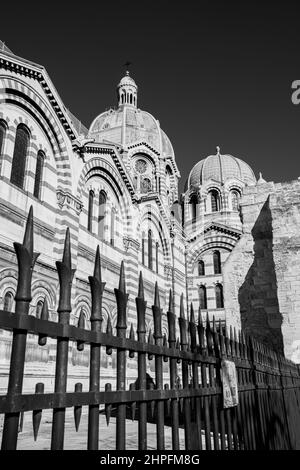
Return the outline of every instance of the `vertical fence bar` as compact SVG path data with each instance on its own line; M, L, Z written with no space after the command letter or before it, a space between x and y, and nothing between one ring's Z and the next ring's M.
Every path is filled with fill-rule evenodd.
M171 399L171 408L172 430L172 450L179 450L179 414L178 399ZM172 350L176 348L176 317L173 310L173 297L172 290L170 290L169 297L169 308L167 313L168 323L168 331L169 339L168 337L169 346ZM169 367L170 365L170 385L171 389L176 389L177 367L176 362L177 362L175 358L170 358Z
M137 327L138 341L144 343L146 342L146 330L145 315L147 303L144 299L144 290L143 283L142 272L140 272L139 283L139 288L138 295L136 299L137 315ZM139 402L139 411L138 440L139 450L147 450L147 402ZM147 386L146 373L146 353L142 352L138 352L138 389L142 390L146 390Z
M188 323L185 318L184 311L184 306L183 295L182 293L180 303L180 316L178 320L180 329L180 338L181 348L184 352L188 350L188 342L187 331ZM190 425L191 421L190 398L184 398L183 405L184 420L185 432L185 446L186 450L190 450L191 442L191 429ZM184 390L189 387L189 382L188 361L184 359L182 361L182 382Z
M59 323L65 325L69 324L71 308L71 288L73 279L75 272L71 266L71 258L70 233L69 228L67 228L62 262L58 261L56 263L59 278L60 288L58 312L59 316ZM55 393L65 393L67 384L68 355L69 339L67 338L57 338L56 368L55 375ZM62 450L64 443L65 413L65 408L55 408L53 411L53 416L51 446L51 450Z
M124 261L122 260L120 272L119 288L115 289L115 293L117 304L117 336L120 338L126 338L126 331L127 327L126 320L126 313L128 298L128 294L126 293ZM116 446L117 450L125 450L126 444L126 403L119 403L117 407L116 434ZM117 352L117 390L125 391L126 387L126 350L118 349Z
M212 394L211 400L212 402L212 410L213 426L213 430L214 450L219 450L219 440L218 417L218 403L217 396L216 392ZM211 331L209 324L209 343L210 351L211 355L219 359L220 358L219 344L216 329L215 318L213 315L213 330ZM210 385L215 388L217 384L217 369L220 367L215 364L209 364L209 371Z
M99 246L97 246L94 268L94 272L93 276L89 276L89 280L91 292L91 314L90 318L91 322L91 330L95 332L101 332L103 319L102 312L102 302L105 282L102 282L101 269L101 262ZM91 343L90 348L90 371L89 390L96 392L100 390L100 371L101 349L100 345ZM98 450L99 444L99 405L89 405L88 420L88 450Z
M15 312L20 315L28 315L30 300L31 302L31 283L33 270L38 254L33 251L34 247L33 240L33 210L31 205L27 220L23 243L14 243L14 248L16 253L18 264L18 284L15 298L16 304ZM26 348L27 331L22 330L14 330L13 335L9 377L7 395L12 401L14 396L22 393L23 378ZM2 450L15 450L17 446L18 429L20 412L15 413L5 413L2 441Z
M154 304L152 307L154 323L154 334L155 344L161 347L163 346L162 323L162 312L160 306L159 294L158 285L156 281L155 288L155 297ZM157 403L157 450L163 450L165 445L164 438L164 401L160 399ZM163 390L163 357L160 355L155 355L155 364L156 386L158 390Z
M202 450L202 437L201 433L202 429L201 422L201 402L199 397L195 397L195 413L196 431L196 435L194 441L196 441L196 445L192 450ZM197 340L196 327L194 313L193 304L191 304L190 318L190 322L189 327L190 335L191 351L196 354L197 351ZM193 360L192 366L193 384L193 388L197 390L199 387L198 362Z

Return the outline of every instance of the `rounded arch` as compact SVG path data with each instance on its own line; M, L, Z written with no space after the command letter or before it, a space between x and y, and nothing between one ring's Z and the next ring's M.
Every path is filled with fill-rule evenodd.
M149 229L153 224L154 229L158 234L164 257L170 263L171 257L170 237L169 239L167 228L164 227L161 221L161 217L159 212L155 213L155 208L151 206L146 206L140 215L140 216L137 228L139 234L141 237L141 230L146 231L144 225L146 221L152 222L148 228Z
M42 130L48 140L54 156L58 181L58 185L63 188L68 188L72 185L71 168L67 147L69 143L66 139L64 130L59 119L50 107L48 102L32 87L27 83L19 78L10 79L4 78L2 82L7 94L4 99L5 102L23 110ZM20 122L24 121L20 118Z

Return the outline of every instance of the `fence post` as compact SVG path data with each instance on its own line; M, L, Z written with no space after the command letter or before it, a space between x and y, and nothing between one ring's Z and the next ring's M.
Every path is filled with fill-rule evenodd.
M178 320L180 329L180 338L181 348L184 352L188 350L187 325L187 321L184 314L184 308L183 295L182 293L180 304L180 316ZM183 410L184 414L185 436L185 444L186 450L189 450L191 446L191 429L190 425L191 421L190 402L190 398L184 398L184 406ZM188 362L185 358L182 361L182 379L183 389L188 388L189 384Z
M91 314L90 318L91 322L91 330L95 332L101 332L103 319L102 312L102 301L105 284L102 280L101 271L101 262L99 246L97 246L93 276L89 276L89 280L91 292ZM101 345L91 343L90 348L90 373L89 390L96 392L100 390L100 373ZM89 405L88 424L88 450L98 450L99 442L99 405Z
M28 315L31 298L31 284L33 269L36 261L39 254L33 252L33 209L31 205L27 220L23 243L14 243L18 264L18 284L15 298L16 304L15 313L21 315ZM12 401L14 396L22 393L23 380L26 346L27 332L23 330L13 330L13 336L9 378L7 395ZM2 450L16 450L17 444L19 420L20 412L14 413L5 413L2 442Z
M146 332L145 315L147 303L144 299L144 292L142 272L140 272L139 283L139 287L138 296L136 297L137 317L137 327L138 341L144 343L146 342ZM139 423L138 427L139 441L139 450L147 450L147 402L140 402L139 407ZM146 371L146 353L142 352L143 353L138 353L138 389L145 390L147 389Z
M162 312L160 306L159 294L158 285L156 281L155 286L155 295L154 304L152 307L154 323L154 337L156 345L161 347L163 346L162 323ZM160 399L157 403L157 450L163 450L165 445L164 440L164 401ZM161 355L155 355L155 366L156 384L156 388L163 391L163 359Z
M126 313L128 298L128 294L126 293L124 261L122 261L120 270L119 287L117 290L115 287L115 293L117 304L117 337L126 339L126 331L127 327L126 320ZM125 450L126 432L126 403L117 404L116 436L116 446L117 450ZM126 350L122 349L117 349L117 390L122 391L126 391Z
M173 294L170 288L169 297L169 308L167 313L168 323L168 336L169 348L174 349L176 348L176 317L173 310ZM171 402L172 431L172 450L179 450L179 434L178 430L179 426L179 414L178 399L172 399ZM177 362L175 358L170 358L170 385L171 389L176 389L177 369Z
M70 235L69 227L67 228L62 262L58 261L56 263L59 278L60 288L58 312L59 316L59 323L65 325L69 324L71 308L71 291L72 283L75 272L71 266L71 258ZM65 393L67 381L68 357L69 338L57 338L56 368L55 375L55 393ZM65 413L65 408L54 408L53 413L52 433L51 442L51 450L62 450L64 443Z

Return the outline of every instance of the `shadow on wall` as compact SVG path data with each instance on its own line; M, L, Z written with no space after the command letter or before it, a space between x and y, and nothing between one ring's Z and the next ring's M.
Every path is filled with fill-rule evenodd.
M272 215L269 205L269 197L262 208L252 230L252 235L254 243L254 260L245 278L244 282L240 288L238 296L241 316L241 327L244 332L253 336L266 345L272 347L278 352L284 353L282 331L281 332L282 319L282 315L280 314L277 293L277 283L273 253Z

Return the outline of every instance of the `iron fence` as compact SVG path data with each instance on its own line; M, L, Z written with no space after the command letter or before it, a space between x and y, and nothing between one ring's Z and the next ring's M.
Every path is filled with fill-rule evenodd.
M298 366L255 340L231 328L228 332L213 320L203 323L200 311L196 323L192 304L189 319L185 318L183 296L181 300L179 318L173 310L173 293L169 293L168 326L168 338L162 334L162 313L157 283L153 307L154 331L146 335L146 302L144 298L143 279L140 273L138 294L136 298L137 328L137 339L132 325L128 329L126 312L128 299L123 261L120 270L119 286L115 290L117 309L116 336L112 332L112 326L109 319L104 333L102 329L102 300L105 284L102 280L100 253L97 247L93 276L89 277L91 293L91 330L85 329L83 314L76 326L70 324L72 282L74 274L71 264L70 235L67 228L62 262L56 263L60 286L58 313L58 322L49 321L47 303L45 299L40 319L28 314L31 297L31 277L38 254L34 253L33 232L33 212L31 207L27 221L23 244L14 243L18 264L18 284L15 299L15 312L0 311L0 328L13 332L10 367L7 394L0 397L0 413L5 414L2 436L2 449L17 449L19 421L25 411L32 411L34 439L38 434L43 410L53 409L51 450L64 449L65 416L66 408L74 407L75 428L79 429L82 406L88 406L88 426L87 449L99 449L99 430L100 406L103 405L108 425L113 412L116 417L116 433L115 446L117 450L124 450L126 445L126 420L130 418L138 420L138 449L147 450L147 426L149 422L156 423L156 446L159 451L165 449L165 427L171 425L172 449L179 450L179 429L184 428L185 450L300 449L300 371ZM48 336L54 338L57 344L54 393L44 393L44 383L37 383L34 394L22 394L27 334L36 335L39 346L46 346ZM89 390L84 392L81 383L76 383L74 392L67 392L69 341L75 341L80 352L86 344L90 345ZM239 405L224 409L221 369L222 359L233 361L236 367ZM100 355L103 345L108 356L116 349L116 391L108 384L100 388ZM137 380L126 390L126 363L137 354ZM147 358L155 361L155 380L150 380L147 370ZM163 362L169 363L169 382L164 384ZM100 439L100 447L105 448L105 443ZM181 385L178 379L180 363ZM179 338L177 338L177 321L179 328Z

